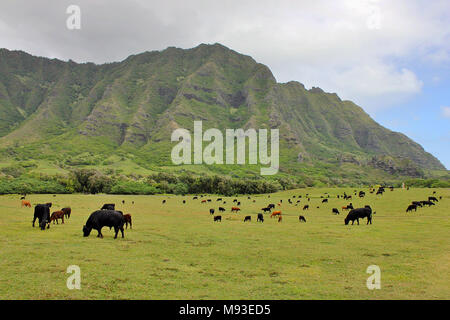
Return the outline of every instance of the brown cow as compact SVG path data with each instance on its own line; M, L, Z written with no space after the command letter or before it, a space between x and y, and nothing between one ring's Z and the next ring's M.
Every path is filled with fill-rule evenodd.
M231 212L236 212L236 213L241 210L239 207L232 207L231 210Z
M24 200L22 200L21 205L23 208L24 206L27 207L31 208L31 204L30 201Z
M271 218L275 216L281 216L281 211L276 211L272 212L271 217L270 215Z
M54 225L56 219L57 224L59 224L58 221L60 219L62 219L62 224L64 224L64 212L62 211L56 211L52 213L50 218L50 222L54 221L53 222Z
M130 225L130 229L132 229L132 221L131 216L130 214L126 214L122 217L124 217L126 228L126 230L129 223Z

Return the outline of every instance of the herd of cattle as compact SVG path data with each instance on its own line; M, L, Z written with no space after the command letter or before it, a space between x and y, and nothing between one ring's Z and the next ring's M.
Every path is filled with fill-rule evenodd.
M83 227L83 234L86 238L94 228L98 233L97 237L104 238L100 230L104 227L114 228L115 234L114 238L116 240L119 230L124 238L124 224L127 229L129 224L132 229L132 220L130 214L125 214L121 211L115 210L115 204L104 204L100 210L97 210L91 214ZM53 203L35 204L32 225L34 227L37 218L41 230L49 229L52 222L58 224L60 219L64 225L64 218L69 219L71 215L72 211L70 207L65 207L50 214L50 209ZM367 224L372 224L372 215L375 214L370 206L366 205L362 208L354 208L352 202L340 208L343 210L350 210L344 221L347 226L351 220L352 224L356 221L359 226L359 219L367 218ZM282 222L282 213L281 209L283 200L279 200L276 207L275 203L270 203L265 207L261 208L262 213L257 213L257 222L264 223L264 214L270 213L270 218L277 218L278 222ZM439 201L434 195L434 191L432 196L428 197L428 200L414 201L407 207L406 212L415 211L420 207L436 205L434 203ZM292 206L298 206L302 199L302 195L293 195L292 199L288 197L287 202ZM231 213L239 213L241 210L241 201L234 199L231 208ZM213 217L213 222L222 222L222 215L215 215L215 209L210 207L209 212ZM192 200L199 200L201 204L206 204L213 201L210 199L198 199L204 197L204 194L199 196L194 196ZM369 192L381 195L385 192L385 187L379 187L378 190L371 188ZM351 200L353 195L347 195L345 192L341 195L337 195L337 199ZM321 203L328 203L330 198L330 194L326 193L319 198L322 198ZM31 207L30 201L25 200L25 195L21 198L22 202L22 207ZM365 192L354 190L354 196L361 198L365 198ZM218 206L219 213L227 212L224 206ZM251 215L246 215L243 220L245 222L251 222ZM338 208L332 208L331 212L336 215L340 214ZM302 215L299 215L299 222L306 222L306 218ZM223 205L227 203L221 198L217 198L216 201ZM310 203L311 199L308 193L304 199ZM309 210L309 204L305 204L302 210ZM168 201L163 199L162 203L163 205ZM186 200L182 200L182 204L186 204ZM394 187L389 187L392 192ZM251 200L250 195L247 200Z

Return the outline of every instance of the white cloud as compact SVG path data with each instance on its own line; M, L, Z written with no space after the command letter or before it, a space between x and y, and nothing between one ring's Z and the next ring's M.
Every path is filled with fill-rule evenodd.
M441 106L442 114L443 116L447 118L450 118L450 107L448 106L443 106L442 108Z

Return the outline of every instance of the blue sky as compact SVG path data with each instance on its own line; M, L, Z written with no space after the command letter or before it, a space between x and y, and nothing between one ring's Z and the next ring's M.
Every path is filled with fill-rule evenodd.
M420 144L439 159L446 167L450 167L450 1L446 0L337 0L230 0L226 1L204 0L129 0L125 1L113 0L62 0L58 1L46 0L6 0L0 2L0 47L25 51L32 54L65 60L102 63L123 60L129 55L146 51L161 50L171 46L191 48L203 43L220 43L238 52L252 56L255 60L268 66L279 82L299 81L309 88L316 86L339 95L342 99L354 101L381 124L392 130L402 132ZM70 30L66 27L67 9L72 4L78 5L81 13L81 30Z

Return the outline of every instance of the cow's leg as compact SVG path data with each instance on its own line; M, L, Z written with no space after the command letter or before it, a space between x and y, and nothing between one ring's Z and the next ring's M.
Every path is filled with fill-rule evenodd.
M35 227L35 221L37 217L35 215L32 222L32 227Z
M124 237L124 232L123 225L120 229L122 236L123 239ZM130 224L130 230L131 228L131 222Z
M61 218L62 220L62 224L64 224L64 214Z
M359 218L357 218L357 223L359 226Z

